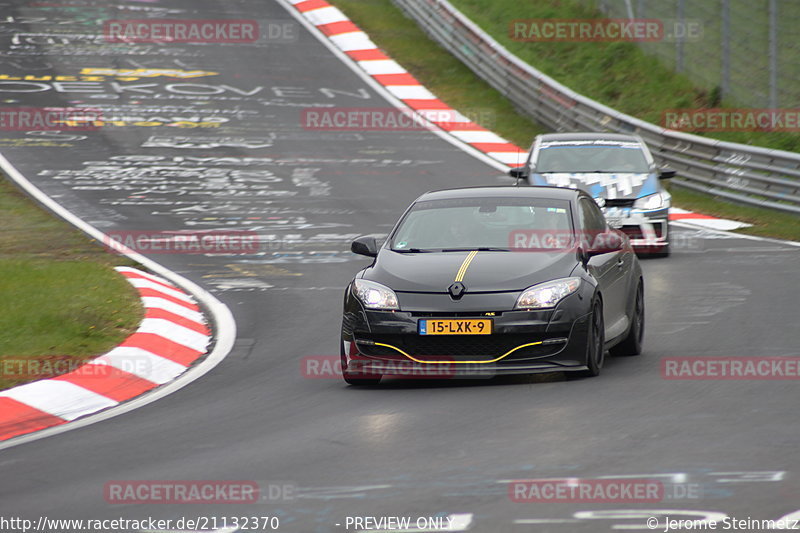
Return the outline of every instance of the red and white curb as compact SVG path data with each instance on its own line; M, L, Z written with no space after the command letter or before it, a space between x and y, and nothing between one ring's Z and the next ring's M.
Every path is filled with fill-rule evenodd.
M387 55L341 11L325 0L287 0L307 21L325 35L332 44L347 56L366 74L409 108L419 113L424 120L496 161L511 167L521 166L527 157L527 151L475 123L440 100L400 65ZM729 231L749 226L745 223L698 214L675 208L670 211L670 220L704 228Z
M475 123L440 100L400 65L389 57L374 44L366 33L362 31L338 9L324 0L287 0L303 17L324 34L340 50L352 60L368 75L409 108L419 113L425 120L497 161L507 165L517 166L526 160L527 151Z
M752 226L752 224L705 215L678 208L671 208L669 214L669 221L681 222L685 224L710 229L722 231L729 231Z
M117 267L118 271L136 288L145 309L145 315L138 329L121 344L107 353L66 374L25 384L0 392L0 441L66 423L87 415L116 406L178 377L206 352L212 337L203 315L192 297L165 279L133 268Z

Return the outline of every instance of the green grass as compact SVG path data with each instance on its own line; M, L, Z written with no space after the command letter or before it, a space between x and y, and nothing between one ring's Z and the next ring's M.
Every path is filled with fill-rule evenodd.
M708 106L717 103L713 92L693 86L687 78L677 75L642 52L633 43L520 43L507 38L509 20L520 18L583 18L595 15L572 0L540 0L522 3L517 0L455 0L452 2L513 52L566 85L602 102L646 120L659 122L662 109ZM477 77L457 59L429 38L419 27L388 0L332 0L336 5L383 49L441 99L460 111L490 119L478 122L516 144L527 148L535 135L545 132L544 128L518 112L508 100ZM800 224L796 216L759 208L743 206L675 187L671 190L675 205L687 209L750 223L755 227L738 230L749 234L800 240ZM739 142L762 142L775 148L800 149L800 135L753 133L751 137L732 135L728 140Z
M136 329L143 315L140 301L133 287L112 269L116 265L132 265L127 259L106 252L102 247L67 224L39 207L17 189L4 177L0 176L0 317L0 389L35 379L49 377L48 368L72 369L80 361L102 354L121 342Z

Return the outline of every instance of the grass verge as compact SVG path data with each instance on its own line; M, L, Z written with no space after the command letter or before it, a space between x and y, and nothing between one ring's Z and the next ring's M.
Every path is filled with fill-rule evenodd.
M508 31L508 22L515 18L583 18L594 15L572 0L532 2L520 4L518 0L455 0L455 5L511 50L568 86L581 88L581 92L631 114L657 121L663 108L700 107L712 103L713 95L692 86L688 79L673 73L642 53L633 43L519 43L495 34ZM516 111L511 102L480 79L457 59L432 40L411 20L389 0L332 0L334 4L371 37L377 44L441 99L482 125L522 147L528 147L534 136L547 130ZM767 209L737 205L711 196L673 187L671 191L675 205L686 209L755 224L738 232L800 241L800 224L796 216ZM784 149L800 148L800 136L785 134L761 134L757 139L729 138L737 142L762 142Z
M143 313L137 293L127 281L113 270L113 266L134 264L123 257L111 254L76 229L42 209L0 174L0 311L0 389L70 371L85 360L104 353L122 341L139 326Z

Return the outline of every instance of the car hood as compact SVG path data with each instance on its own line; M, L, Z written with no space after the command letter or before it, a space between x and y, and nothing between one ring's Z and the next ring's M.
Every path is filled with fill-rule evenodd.
M555 251L503 252L481 251L476 254L464 272L462 281L468 293L483 292L518 291L537 283L569 276L579 261L575 251L559 250ZM471 253L465 252L398 253L384 248L380 253L374 265L364 271L364 279L375 281L400 292L420 292L445 293L456 280L457 275Z
M655 173L533 173L531 181L533 185L547 185L571 188L579 188L586 191L596 198L612 199L623 198L629 198L633 199L657 193L659 189L658 178Z

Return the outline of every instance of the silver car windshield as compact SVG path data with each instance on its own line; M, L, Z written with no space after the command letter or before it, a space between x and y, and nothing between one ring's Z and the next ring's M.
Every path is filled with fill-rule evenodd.
M542 173L588 173L592 172L615 173L627 172L632 173L645 173L649 172L648 164L640 146L636 143L622 144L595 144L587 145L560 143L550 143L540 148L535 166L535 172Z

